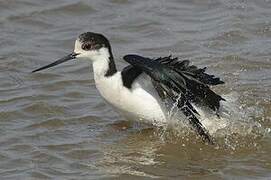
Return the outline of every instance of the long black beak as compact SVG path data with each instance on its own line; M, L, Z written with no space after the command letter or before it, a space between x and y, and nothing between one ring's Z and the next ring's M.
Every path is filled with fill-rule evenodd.
M73 59L75 59L78 54L76 53L72 53L52 63L37 69L32 71L32 73L46 69L57 65Z

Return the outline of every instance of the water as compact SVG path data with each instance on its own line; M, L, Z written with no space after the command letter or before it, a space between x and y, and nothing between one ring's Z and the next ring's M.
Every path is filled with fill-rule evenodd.
M0 1L0 145L0 179L151 179L271 179L271 145L270 141L271 113L271 4L270 0L221 0L145 1L112 0L92 1L62 0L58 1L26 0ZM33 69L49 63L72 51L75 38L84 31L102 32L111 40L118 67L124 67L125 62L120 58L128 52L157 57L171 54L178 57L191 59L195 65L208 67L208 71L221 77L227 83L213 89L228 99L223 108L223 115L229 124L215 133L217 146L206 145L191 132L181 129L174 131L169 129L153 127L149 125L129 122L121 117L103 102L95 88L92 71L88 62L72 61L41 73L29 74Z

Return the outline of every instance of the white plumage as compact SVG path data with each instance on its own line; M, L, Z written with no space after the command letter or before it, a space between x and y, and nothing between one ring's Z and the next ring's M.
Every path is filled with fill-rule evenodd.
M75 58L83 60L91 61L93 65L94 78L96 86L103 98L129 120L138 120L158 124L163 124L167 122L171 106L165 105L165 99L167 99L175 104L178 109L183 113L182 117L186 117L188 121L203 138L209 142L213 142L208 132L199 120L198 117L200 109L193 103L202 103L208 108L214 111L218 110L220 100L224 99L209 89L209 85L215 85L224 83L220 79L205 73L205 68L200 69L195 66L189 65L189 61L180 61L176 58L167 57L154 60L135 55L128 55L124 57L125 61L131 64L121 71L117 71L115 65L111 48L109 41L103 35L91 32L87 32L80 35L75 44L74 52L48 65L35 70L33 72L39 71L48 68Z

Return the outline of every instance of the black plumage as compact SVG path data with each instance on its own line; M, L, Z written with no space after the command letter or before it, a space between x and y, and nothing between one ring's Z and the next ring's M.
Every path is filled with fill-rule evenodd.
M142 70L131 65L128 65L130 66L126 66L121 72L123 85L124 86L130 89L131 88L134 81L142 72Z
M214 85L223 84L224 82L220 80L221 79L214 76L215 75L210 75L206 73L205 74L206 67L202 68L197 68L197 67L193 65L188 65L191 63L187 60L179 61L178 58L171 58L171 56L167 56L169 57L159 58L155 60L168 67L179 73L179 75L183 77L186 83L187 89L188 91L186 92L189 99L190 100L197 103L202 103L210 108L215 111L219 110L220 104L220 100L225 100L220 96L218 95L210 89L208 85Z
M199 134L207 141L212 143L212 139L209 134L203 126L198 119L196 115L198 113L191 103L197 103L202 104L208 107L216 113L220 106L220 101L224 99L209 88L209 85L216 85L225 83L218 78L212 75L205 73L206 68L201 69L189 64L191 63L187 60L179 61L178 58L172 58L171 56L160 58L154 59L146 58L141 56L135 55L126 55L123 59L132 65L125 68L122 74L124 79L126 79L124 86L126 81L126 87L130 88L134 79L143 72L144 72L152 78L154 86L162 99L169 98L172 102L176 102L178 100L177 106L183 113L187 117L189 121ZM129 71L132 75L129 79L124 77Z

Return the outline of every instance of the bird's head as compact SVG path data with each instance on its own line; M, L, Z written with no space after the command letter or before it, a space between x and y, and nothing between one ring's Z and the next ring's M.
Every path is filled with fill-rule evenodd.
M79 59L88 59L92 61L94 61L99 60L102 56L106 56L110 55L111 51L110 43L109 42L106 37L101 34L99 34L91 32L87 32L80 35L79 36L75 42L75 44L74 53L78 55L75 56Z
M106 37L101 34L90 32L85 32L87 33L83 33L76 39L75 44L74 51L70 54L50 64L37 69L31 72L35 72L52 67L70 60L75 59L89 60L93 62L103 59L112 57L111 47L109 42Z

